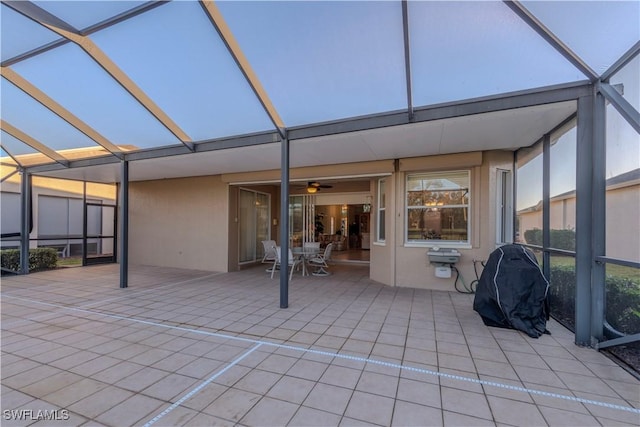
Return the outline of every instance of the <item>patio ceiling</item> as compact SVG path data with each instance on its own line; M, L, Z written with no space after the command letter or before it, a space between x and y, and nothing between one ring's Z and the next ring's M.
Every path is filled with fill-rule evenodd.
M119 160L135 160L130 180L142 180L280 168L279 142L284 136L291 140L291 167L297 167L493 149L513 150L531 144L576 112L575 98L604 76L608 78L634 58L640 48L640 2L413 2L208 2L2 1L2 47L1 154L4 165L17 162L34 173L104 182L119 181Z
M323 136L299 139L292 142L290 168L301 167L454 153L481 150L500 149L511 150L528 145L575 112L576 104L573 100L560 103L417 123ZM213 170L217 173L227 173L280 169L280 148L277 142L250 146L142 159L134 163L129 172L129 181L211 175ZM41 170L42 175L100 182L119 182L121 169L118 159L110 159L108 164L53 170Z

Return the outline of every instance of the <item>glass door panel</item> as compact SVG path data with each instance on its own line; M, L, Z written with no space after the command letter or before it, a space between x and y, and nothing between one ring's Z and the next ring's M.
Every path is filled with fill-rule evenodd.
M88 265L102 263L112 263L116 261L116 232L117 228L116 219L116 206L89 202L85 204L85 220L83 236L83 265Z
M305 195L299 196L291 196L289 200L289 205L290 227L289 234L291 247L301 247L306 242L311 242L315 241L315 196Z
M256 193L256 239L255 243L256 249L256 260L261 259L264 255L264 248L261 242L265 240L270 240L270 206L269 202L270 198L268 194Z
M255 193L250 191L240 190L239 195L239 231L240 239L239 252L240 250L239 259L240 262L250 262L255 260L256 244L255 230L256 228L255 203Z
M270 196L266 194L244 189L240 189L239 194L238 208L239 214L239 263L245 263L254 262L262 258L263 254L262 240L270 240L270 229L269 225L270 211Z

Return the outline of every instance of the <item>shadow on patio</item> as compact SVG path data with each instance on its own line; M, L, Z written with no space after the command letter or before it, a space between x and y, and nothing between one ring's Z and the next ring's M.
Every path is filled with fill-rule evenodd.
M128 289L118 289L118 265L73 268L2 279L2 395L3 425L28 425L40 421L48 425L358 425L637 425L640 417L640 382L601 353L573 345L573 334L552 320L548 326L553 335L532 339L517 331L487 328L472 309L472 295L390 287L368 280L368 266L333 265L331 277L295 277L289 286L290 308L279 309L279 280L268 278L264 265L235 273L215 273L151 267L131 267Z

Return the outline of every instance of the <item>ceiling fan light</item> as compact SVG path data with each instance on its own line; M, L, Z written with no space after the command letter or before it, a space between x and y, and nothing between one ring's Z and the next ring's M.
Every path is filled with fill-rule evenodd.
M317 192L318 190L318 188L313 186L309 186L306 188L307 192L312 194Z

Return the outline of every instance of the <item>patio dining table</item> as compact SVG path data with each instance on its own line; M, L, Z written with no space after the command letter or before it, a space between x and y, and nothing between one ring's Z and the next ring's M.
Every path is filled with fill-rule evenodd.
M298 257L301 261L302 265L302 275L304 276L309 275L307 268L307 261L311 259L322 252L322 249L318 248L302 247L295 247L291 249L294 257Z

